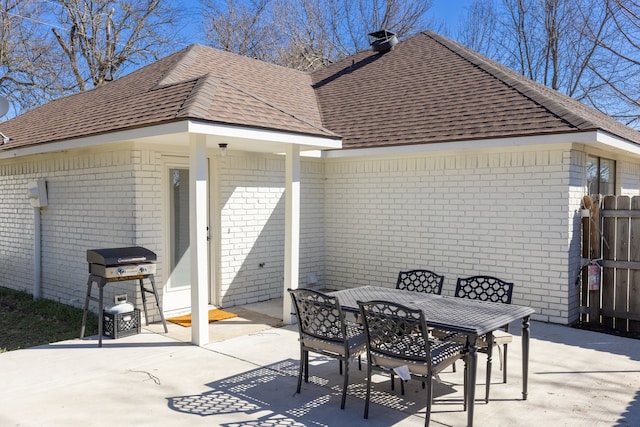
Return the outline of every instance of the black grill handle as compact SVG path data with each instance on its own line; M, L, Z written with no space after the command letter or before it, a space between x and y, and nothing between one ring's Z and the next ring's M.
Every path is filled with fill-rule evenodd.
M118 263L130 263L141 262L146 261L146 257L128 257L126 258L118 258Z

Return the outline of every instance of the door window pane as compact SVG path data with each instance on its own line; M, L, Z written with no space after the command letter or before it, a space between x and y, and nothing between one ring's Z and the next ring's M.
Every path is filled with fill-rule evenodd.
M189 286L190 282L190 247L189 214L189 173L188 169L171 168L169 173L170 179L170 241L170 275L169 288L175 288Z

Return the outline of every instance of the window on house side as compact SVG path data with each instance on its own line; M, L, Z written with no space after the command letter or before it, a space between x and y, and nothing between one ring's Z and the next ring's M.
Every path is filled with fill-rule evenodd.
M615 187L616 165L614 160L592 156L588 156L587 161L587 176L588 194L615 195Z

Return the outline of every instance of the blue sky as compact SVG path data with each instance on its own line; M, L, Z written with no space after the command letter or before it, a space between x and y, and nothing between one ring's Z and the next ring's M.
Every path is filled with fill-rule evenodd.
M431 15L438 19L443 19L447 24L450 30L454 30L458 23L461 17L465 15L468 7L472 2L472 0L433 0L433 4L430 10Z
M466 10L473 0L433 0L432 6L428 14L437 20L441 20L445 22L449 30L454 33L460 19L466 14ZM200 4L199 0L183 0L179 2L187 16L193 18L194 22L192 21L182 29L177 31L188 37L186 45L193 43L203 43L198 34L200 28L199 24L200 8Z

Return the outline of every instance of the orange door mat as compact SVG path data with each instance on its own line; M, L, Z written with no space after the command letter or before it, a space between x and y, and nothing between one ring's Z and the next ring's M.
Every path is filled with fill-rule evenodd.
M237 317L237 314L236 314L218 309L213 309L208 311L208 319L209 323L216 321ZM186 315L169 318L165 319L170 322L175 323L184 327L191 327L191 313Z

